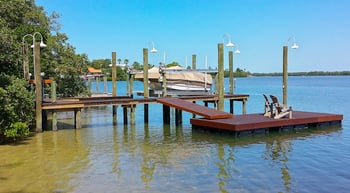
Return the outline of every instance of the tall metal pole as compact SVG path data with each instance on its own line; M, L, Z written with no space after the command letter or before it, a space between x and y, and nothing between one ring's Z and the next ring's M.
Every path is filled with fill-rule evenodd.
M283 93L282 92L283 96L283 105L287 106L287 98L288 82L287 84L288 80L288 46L283 46L283 83L282 87Z
M233 76L233 51L229 51L229 82L230 90L230 94L233 94L234 92Z
M218 106L218 110L223 111L224 111L224 64L223 45L224 44L220 43L218 45L218 85L217 85L219 89Z
M35 42L34 45L34 64L35 70L34 74L35 84L35 90L36 110L36 132L42 132L42 83L40 73L41 72L40 65L40 44L39 42Z

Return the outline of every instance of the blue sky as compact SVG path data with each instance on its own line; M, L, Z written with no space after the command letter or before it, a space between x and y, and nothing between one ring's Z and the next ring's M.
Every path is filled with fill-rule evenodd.
M158 64L162 61L165 53L165 62L170 63L174 61L179 62L182 66L186 66L186 58L190 66L193 53L197 55L197 68L205 68L205 57L208 56L208 66L217 67L217 43L228 43L228 38L223 35L229 33L232 40L239 47L241 54L234 56L234 68L238 67L253 72L282 72L282 46L287 45L291 46L292 41L286 41L293 36L300 49L289 49L288 59L290 72L308 71L333 71L350 70L349 46L350 42L350 1L346 0L190 0L50 0L36 0L36 4L44 7L49 14L53 11L61 14L59 21L62 25L61 31L69 36L69 43L76 47L77 53L86 53L90 60L111 58L111 52L117 52L117 58L128 59L132 64L135 60L142 64L142 48L152 48L151 42L153 41L159 53L149 55L149 63ZM228 68L228 53L229 48L225 48L225 68Z

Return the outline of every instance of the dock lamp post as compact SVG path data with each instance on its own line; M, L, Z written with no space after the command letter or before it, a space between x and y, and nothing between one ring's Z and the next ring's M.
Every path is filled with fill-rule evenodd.
M26 37L32 37L33 43L32 47L33 49L33 53L34 73L35 91L36 115L36 132L42 132L42 107L41 105L43 97L42 96L42 83L41 79L40 58L40 47L46 47L46 44L43 43L43 38L40 32L35 32L32 34L28 34L24 35L22 41L22 42L24 46L24 41ZM25 66L29 66L27 62L24 65L24 76L29 76L29 67L28 68ZM39 35L41 39L40 43L36 41L35 37L37 36L35 35Z
M288 44L292 39L293 43L291 47L293 49L297 49L300 47L296 44L295 37L290 37L287 41L287 45L283 46L283 78L282 89L283 101L283 105L287 106L287 99L288 79Z
M36 65L35 67L36 60L35 60L37 55L38 59L36 59L40 62L40 49L38 49L39 51L38 51L35 49L36 35L39 35L41 40L39 46L41 48L43 48L47 46L43 41L43 37L41 33L37 32L32 33L34 34L27 34L23 36L22 41L24 58L23 63L23 71L24 77L27 81L28 80L30 79L29 72L29 64L27 56L28 51L26 46L25 45L25 38L27 37L31 37L32 39L32 43L31 48L33 48L33 52L34 74L35 76L35 71ZM39 73L40 75L40 70Z
M236 50L233 52L231 49L229 52L229 78L230 94L233 94L234 92L234 85L233 70L233 66L234 62L233 57L234 54L240 54L240 50L239 50L238 46L231 42L231 37L228 33L224 35L224 39L226 36L228 39L228 44L227 42L226 47L231 48L235 46L236 46Z
M157 53L159 51L155 48L153 40L152 42L149 42L152 44L152 48L150 52L153 53Z

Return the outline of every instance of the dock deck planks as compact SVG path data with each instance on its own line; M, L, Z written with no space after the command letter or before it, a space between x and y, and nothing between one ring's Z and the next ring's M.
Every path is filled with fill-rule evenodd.
M269 118L262 115L264 114L256 114L236 115L233 117L225 119L220 119L210 120L206 119L192 118L190 121L193 127L202 127L211 128L219 130L240 131L245 131L258 129L269 128L283 127L301 125L305 124L309 125L310 124L314 124L326 122L340 121L343 119L343 115L335 114L321 113L309 112L297 111L293 111L293 119L286 118L278 119Z
M176 108L177 109L182 110L198 115L205 117L205 118L210 120L217 119L225 119L233 117L233 115L232 114L220 111L210 108L189 102L181 99L175 98L158 98L157 101L158 102L164 105Z

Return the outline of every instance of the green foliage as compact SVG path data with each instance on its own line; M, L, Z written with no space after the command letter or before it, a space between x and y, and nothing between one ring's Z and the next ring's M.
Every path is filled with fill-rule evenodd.
M341 75L346 76L350 75L350 71L337 71L333 72L323 71L312 71L310 72L289 72L288 75L291 76L343 76ZM252 73L253 76L281 76L283 75L282 72L277 72L273 73Z
M23 58L26 57L29 59L29 69L33 75L33 51L29 47L33 42L33 37L27 34L33 35L36 31L41 34L47 47L41 50L40 56L41 62L41 71L45 73L45 78L59 79L59 77L66 76L71 77L68 79L60 79L60 81L74 81L75 84L80 84L78 92L85 92L84 87L84 83L79 80L81 75L86 74L88 57L84 54L80 55L75 53L75 48L69 44L67 35L59 32L60 26L58 20L60 15L54 12L48 17L43 7L36 6L34 0L0 0L0 72L19 77L23 77ZM57 93L62 95L81 94L77 92L76 87L69 89L62 89L57 92L63 91L68 93ZM36 42L41 40L41 36L37 34L34 38ZM26 52L23 50L29 50ZM68 82L64 84L70 84ZM71 68L75 71L70 70Z
M143 70L143 65L142 65L138 62L135 61L132 66L133 66L133 69L136 70Z
M0 76L0 82L2 83L0 86L0 121L0 136L3 135L7 136L14 133L19 135L14 137L22 136L20 134L27 133L22 131L24 127L17 125L19 124L12 125L15 123L24 123L27 127L30 126L32 119L34 115L34 93L29 91L27 88L28 84L23 79L19 79L14 76L9 76L2 73Z
M69 71L63 75L56 78L57 88L57 92L59 96L64 97L83 96L87 96L88 94L87 88L86 88L84 79L80 77L71 69L66 71Z
M181 68L181 65L177 62L174 61L174 62L167 64L166 67L180 66Z
M246 77L250 75L250 72L243 70L239 68L238 67L234 73L233 71L233 76L236 77ZM225 72L224 70L224 75L225 77L229 77L229 72L227 69Z
M27 124L22 122L15 122L14 124L13 122L7 130L5 130L4 134L7 138L11 138L15 141L17 137L19 137L28 136L30 133L29 128Z

